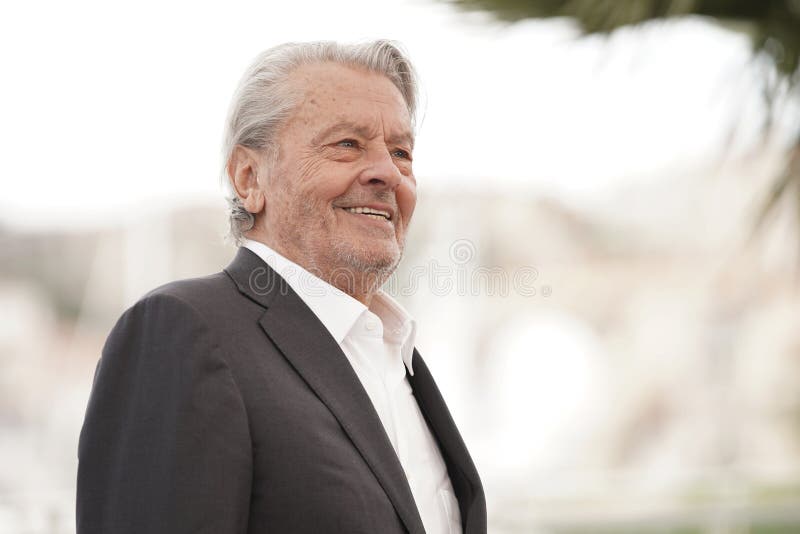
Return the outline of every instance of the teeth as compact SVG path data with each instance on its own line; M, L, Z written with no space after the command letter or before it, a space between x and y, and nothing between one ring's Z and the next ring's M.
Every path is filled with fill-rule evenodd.
M386 220L390 219L390 214L387 212L366 207L356 207L352 208L345 208L345 210L351 213L359 214L363 214L377 220Z

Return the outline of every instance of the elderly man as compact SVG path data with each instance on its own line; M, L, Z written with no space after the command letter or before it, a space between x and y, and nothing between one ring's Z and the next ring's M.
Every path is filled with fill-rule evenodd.
M416 200L412 160L416 84L411 64L392 42L379 41L360 45L325 43L286 44L262 53L242 80L236 93L227 126L227 173L232 187L231 230L241 249L225 271L204 278L174 282L153 291L124 313L107 340L98 366L79 446L77 534L231 533L485 533L485 500L479 476L426 365L414 347L415 324L406 311L379 289L399 263Z

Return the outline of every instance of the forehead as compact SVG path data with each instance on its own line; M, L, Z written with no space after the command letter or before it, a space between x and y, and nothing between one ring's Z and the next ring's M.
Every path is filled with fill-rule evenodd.
M319 63L299 67L289 77L290 90L299 95L299 100L290 121L312 130L326 127L336 123L353 123L372 128L379 128L392 130L394 134L406 133L411 135L411 125L410 116L405 102L399 90L386 76L365 70L333 63Z

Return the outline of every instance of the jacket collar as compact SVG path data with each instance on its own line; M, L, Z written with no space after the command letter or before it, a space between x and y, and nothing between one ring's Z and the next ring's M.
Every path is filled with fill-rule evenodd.
M451 482L455 491L461 513L462 525L465 534L485 534L487 530L487 514L484 491L479 475L463 440L432 376L424 361L415 348L414 353L414 375L409 374L408 379L420 409L437 441L446 463Z
M261 328L337 419L380 483L410 534L424 534L424 528L405 474L377 413L353 369L336 341L317 317L285 280L253 252L241 247L232 263L225 270L242 294L266 308L259 321Z
M277 252L266 244L254 240L246 239L242 246L253 252L287 283L323 324L340 346L361 317L367 312L375 314L382 321L385 338L397 343L401 346L401 356L409 373L413 375L413 350L416 333L416 323L407 311L389 295L380 290L374 295L369 308L362 303Z

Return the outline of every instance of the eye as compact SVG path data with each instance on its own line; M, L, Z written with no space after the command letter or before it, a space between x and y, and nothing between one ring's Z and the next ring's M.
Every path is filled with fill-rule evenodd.
M395 157L403 159L411 159L411 156L409 152L403 149L396 149L392 152L392 156Z
M339 146L347 148L354 148L358 146L358 142L352 139L345 139L336 143L337 146Z

